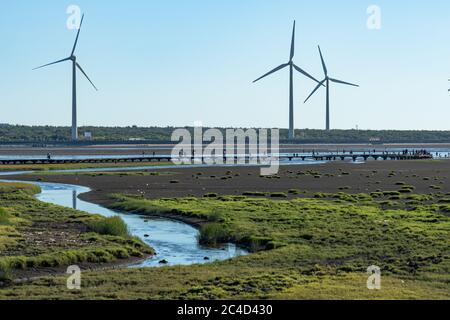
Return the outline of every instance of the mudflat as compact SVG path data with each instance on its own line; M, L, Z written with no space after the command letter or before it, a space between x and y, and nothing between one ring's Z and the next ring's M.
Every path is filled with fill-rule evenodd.
M278 175L270 177L260 177L260 167L235 167L231 168L223 167L164 169L148 169L157 174L103 173L53 174L38 173L31 175L13 176L14 179L33 181L43 181L82 185L92 188L92 192L81 195L82 199L103 205L108 205L112 203L110 194L139 194L148 199L171 198L193 196L200 197L212 192L221 195L241 195L247 192L284 192L290 197L310 196L318 192L331 193L341 192L352 193L367 193L379 191L395 191L406 185L414 187L413 192L419 194L442 193L446 194L450 192L449 180L450 176L450 160L432 160L428 161L371 161L361 164L349 162L332 162L324 164L282 166ZM292 189L303 191L294 195L287 193Z

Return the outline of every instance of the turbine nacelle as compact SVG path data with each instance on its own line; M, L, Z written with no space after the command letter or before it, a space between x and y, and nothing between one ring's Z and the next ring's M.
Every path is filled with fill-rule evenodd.
M327 83L328 86L329 81L340 84L342 84L350 86L359 87L359 85L354 84L336 79L329 77L328 72L328 71L320 46L318 46L318 48L321 60L324 73L325 77L316 87L312 92L306 99L304 102L305 104L321 86L326 86L323 84Z
M300 67L296 66L293 60L295 53L295 30L296 22L294 21L291 44L290 57L290 58L288 62L277 67L267 73L254 81L252 82L254 83L268 76L289 66L294 68L300 73L304 75L317 83L319 83L319 81L302 69Z
M330 130L330 114L329 105L330 107L329 98L329 83L330 81L334 83L347 85L350 86L359 87L359 85L354 84L329 77L327 67L321 51L320 46L318 46L318 48L324 73L325 77L315 88L312 92L306 99L304 102L305 103L315 94L320 87L326 85L327 90L326 95L326 130Z
M82 68L77 62L77 58L75 54L74 54L76 49L84 18L84 14L83 13L80 23L77 34L71 54L69 57L58 61L43 65L34 69L32 70L34 70L61 63L67 61L72 61L76 66L83 74L91 84L94 88L94 89L98 91L97 87L94 84L87 75L85 71Z
M294 20L292 35L290 53L288 62L277 67L267 73L254 81L252 82L254 83L266 77L287 67L291 68L290 69L290 81L289 104L289 139L295 139L294 128L294 105L293 72L294 68L298 72L309 78L317 83L320 82L308 73L296 65L293 60L295 53L295 36L296 24Z

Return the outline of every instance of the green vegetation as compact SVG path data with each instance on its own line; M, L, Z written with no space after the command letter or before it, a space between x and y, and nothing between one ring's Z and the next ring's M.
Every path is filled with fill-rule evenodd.
M263 192L255 191L247 191L243 193L243 196L248 196L259 197L263 197L267 196L267 193Z
M0 195L10 193L23 193L28 195L32 195L36 194L40 192L40 188L38 186L30 184L24 183L4 183L0 182Z
M331 131L308 129L294 131L296 138L299 142L306 143L366 143L375 138L384 143L447 143L450 139L450 131L402 131L388 130L382 131L360 130L331 130ZM175 128L171 127L160 128L160 127L144 127L131 126L129 127L79 127L80 134L84 132L92 132L93 136L92 142L135 142L141 140L154 143L171 141L171 134ZM37 144L42 144L54 142L67 142L71 141L70 127L33 126L9 125L2 125L0 128L0 142L6 143L21 142L33 142ZM280 129L280 138L285 141L288 136L288 130ZM186 127L189 131L193 132L193 127ZM224 128L220 131L225 132Z
M380 205L381 201L374 201L371 195L363 194L350 195L343 193L337 194L323 194L323 199L272 200L241 197L225 197L214 199L200 198L145 200L117 196L118 201L114 207L146 214L162 214L168 212L182 216L208 219L212 212L221 212L223 222L206 225L203 229L207 238L219 242L232 240L249 248L257 241L260 249L289 246L307 246L312 252L309 261L323 262L328 259L333 259L341 271L362 271L365 265L372 263L382 266L384 270L393 274L406 276L420 272L424 273L437 271L443 275L450 271L450 253L446 250L448 237L450 233L450 218L444 215L434 203L424 204L411 211L399 210L383 210ZM338 203L327 199L339 199ZM287 256L285 260L294 259Z
M62 207L42 203L33 197L40 189L32 185L13 183L0 183L0 282L19 276L24 270L51 267L61 267L79 263L105 263L114 262L121 259L138 258L154 253L151 249L138 239L130 237L124 223L119 217L105 218Z
M199 239L202 244L219 246L222 242L232 241L249 249L252 254L230 260L203 265L167 267L146 269L125 269L83 273L83 290L75 292L66 290L64 277L44 278L31 283L0 288L0 298L9 299L49 298L54 299L302 299L450 299L450 253L448 249L448 240L450 236L450 208L448 195L423 195L381 190L371 194L317 193L314 198L280 199L239 196L217 196L212 197L149 200L131 196L115 195L116 202L113 208L146 215L178 217L186 222L202 220ZM382 268L382 291L371 291L366 288L367 266L376 265ZM88 229L87 237L115 239L118 237L89 233ZM4 268L0 258L0 275L7 277L9 264ZM10 215L14 216L4 202L0 202ZM83 220L87 217L78 217L74 221ZM387 200L395 196L397 201Z
M380 191L376 197L366 194L321 194L321 198L311 198L291 200L226 196L195 198L146 200L125 196L115 196L117 202L113 207L149 215L177 214L181 219L199 218L206 222L201 228L199 240L203 243L215 245L224 241L234 241L251 250L253 254L231 260L204 265L169 267L149 269L128 269L99 272L84 272L83 277L83 290L76 292L65 290L65 277L38 280L29 284L0 289L0 297L11 298L23 298L90 299L94 298L115 299L285 299L450 299L448 276L450 272L450 253L447 248L450 231L450 218L441 209L447 204L438 202L446 197L437 198L429 195L397 194L400 198L398 205L406 205L406 201L418 201L419 205L413 209L395 208L384 209L382 203L386 197ZM382 291L371 291L366 288L366 268L372 264L382 267Z
M403 185L401 189L398 191L401 193L412 193L415 189L415 187L414 186L404 185Z
M400 192L398 191L386 191L382 192L384 196L400 196Z
M214 198L218 197L218 194L216 193L208 193L204 195L204 197L209 198Z
M204 224L200 229L199 243L205 245L217 246L218 244L227 242L231 239L225 227L217 223Z
M274 193L270 193L270 197L273 198L286 198L288 197L286 193L282 192L272 192Z
M8 282L12 280L13 280L13 275L11 269L11 267L6 263L2 261L0 261L0 282Z
M109 235L121 237L130 237L129 231L124 221L118 216L103 218L88 223L88 229L93 232L103 235Z
M11 217L6 211L4 208L0 208L0 225L8 225L12 222L10 220L11 218Z

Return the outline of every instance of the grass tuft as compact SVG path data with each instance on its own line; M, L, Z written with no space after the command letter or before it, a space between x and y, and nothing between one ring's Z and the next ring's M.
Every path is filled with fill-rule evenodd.
M113 217L103 218L99 220L88 223L88 227L90 231L103 235L108 235L124 237L129 237L130 235L127 226L120 216L115 216Z
M3 282L10 282L13 278L12 270L11 269L10 265L6 262L0 261L0 281Z
M285 193L281 192L272 192L274 193L270 193L270 197L273 198L286 198L289 196Z
M210 245L215 246L222 243L229 241L230 237L229 233L224 226L218 223L212 223L204 225L200 228L199 243L205 245Z
M0 208L0 225L10 225L11 223L10 219L11 217L9 213L3 208Z

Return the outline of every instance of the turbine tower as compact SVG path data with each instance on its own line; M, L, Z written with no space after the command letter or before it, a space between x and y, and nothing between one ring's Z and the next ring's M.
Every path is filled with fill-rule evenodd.
M324 80L322 80L308 97L305 101L304 103L306 103L311 97L321 86L325 84L326 88L326 130L330 132L330 97L329 93L330 85L330 81L335 83L347 85L357 87L359 87L359 85L354 84L335 79L328 76L328 71L321 51L320 46L318 48L325 76Z
M294 69L300 73L318 83L320 82L317 80L301 68L294 64L293 60L295 52L295 30L296 24L294 20L294 22L292 35L291 48L289 62L288 62L277 67L254 81L252 82L254 83L268 76L289 66L290 70L290 82L289 105L289 140L295 140L294 127L294 92L293 88L294 84L293 81Z
M67 61L72 61L72 122L71 137L73 142L78 140L77 115L77 105L76 84L76 79L77 67L91 84L97 92L98 90L97 88L87 75L83 69L77 61L76 55L74 55L77 45L82 25L84 18L84 14L83 14L71 54L69 57L58 61L43 65L32 70L35 70L49 66Z

